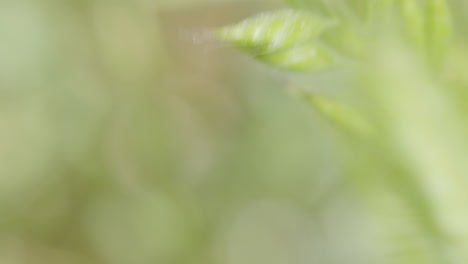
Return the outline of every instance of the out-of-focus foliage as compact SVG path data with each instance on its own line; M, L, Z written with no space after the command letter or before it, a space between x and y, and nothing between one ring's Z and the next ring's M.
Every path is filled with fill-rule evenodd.
M341 70L348 71L354 76L345 93L351 92L354 96L349 98L342 95L343 99L355 104L357 109L365 112L373 127L377 129L372 137L365 135L357 140L345 136L340 146L346 166L351 188L359 195L375 225L376 236L380 242L382 260L391 263L463 263L468 261L467 251L468 241L468 212L464 207L468 199L464 190L468 183L467 158L467 113L457 105L457 93L465 94L466 84L458 83L458 87L443 75L445 68L465 67L451 60L450 53L457 41L465 44L465 39L457 35L448 1L441 0L417 1L396 1L290 1L298 8L303 8L327 15L338 20L340 26L353 30L330 32L331 39L340 40L344 42L329 42L330 47L348 58L352 65L346 62L336 66ZM355 111L308 92L302 92L304 98L331 121L346 124L340 129L343 136L351 131L356 132ZM360 34L350 35L344 32L355 32ZM333 36L344 34L351 38ZM459 55L466 58L466 51ZM307 85L318 85L311 81ZM350 45L351 49L342 48Z
M333 64L333 60L326 50L317 44L316 38L330 26L331 22L310 12L294 10L280 10L280 11L264 14L257 15L234 25L224 27L215 33L217 38L223 41L231 43L252 54L258 58L272 65L291 70L315 70L328 68Z
M21 0L0 2L0 264L59 263L131 264L164 263L243 264L362 263L417 264L468 263L468 177L468 84L467 1L457 0L391 0L300 0L280 1L140 0L136 1L74 0L53 1ZM228 29L220 36L227 44L212 37L217 28ZM334 21L318 35L314 26ZM280 32L283 46L271 46ZM240 45L247 54L230 47ZM310 73L288 71L314 69ZM282 12L282 8L298 10Z

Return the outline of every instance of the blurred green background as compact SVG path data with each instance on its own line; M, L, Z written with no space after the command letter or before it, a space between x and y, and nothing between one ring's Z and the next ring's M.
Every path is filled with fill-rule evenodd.
M468 153L466 131L467 109L463 99L467 97L467 50L463 33L465 2L456 1L460 34L441 82L434 80L391 38L369 53L374 54L362 75L346 69L308 75L285 73L258 62L226 45L206 37L207 30L235 22L258 12L286 7L282 1L193 0L16 0L0 2L0 264L58 263L123 264L177 263L210 264L466 263L468 224L465 192ZM344 137L320 115L286 89L293 84L347 103L360 105L382 131L380 137L383 148L370 147L358 140Z

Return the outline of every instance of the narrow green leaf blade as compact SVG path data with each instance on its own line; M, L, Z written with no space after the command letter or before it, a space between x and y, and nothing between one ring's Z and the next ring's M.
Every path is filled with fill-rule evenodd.
M368 137L373 135L374 131L373 127L369 121L360 113L354 109L350 107L341 104L319 95L310 93L303 90L297 90L296 93L325 117L340 127L344 130L352 133L356 135Z

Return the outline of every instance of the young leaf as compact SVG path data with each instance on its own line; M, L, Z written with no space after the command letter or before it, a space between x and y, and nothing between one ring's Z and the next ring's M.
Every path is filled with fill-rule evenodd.
M328 51L316 44L312 43L305 43L293 47L284 51L282 51L257 57L257 58L277 67L288 70L297 71L304 71L321 70L328 69L332 67L334 63L332 56L330 55Z
M217 36L220 40L234 44L236 46L256 55L266 54L286 49L298 43L306 42L316 37L321 33L330 25L331 22L311 12L289 9L260 14L233 25L224 27L217 31Z

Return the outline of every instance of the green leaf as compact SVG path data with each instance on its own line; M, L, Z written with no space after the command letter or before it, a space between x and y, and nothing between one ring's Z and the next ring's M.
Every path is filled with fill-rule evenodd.
M322 96L301 90L297 89L296 93L325 117L335 124L340 127L345 131L351 132L356 135L370 137L375 133L373 127L367 119L359 112L352 108L331 100Z
M261 60L277 67L288 70L296 71L300 71L323 70L331 68L334 64L333 58L328 51L316 44L312 43L303 43L305 44L298 45L284 51L283 51L256 57Z
M330 21L310 12L291 9L286 9L267 13L263 13L246 19L239 23L221 28L216 35L220 40L231 43L245 50L250 53L257 55L267 54L283 50L296 44L309 41L316 37L326 29L330 25Z

